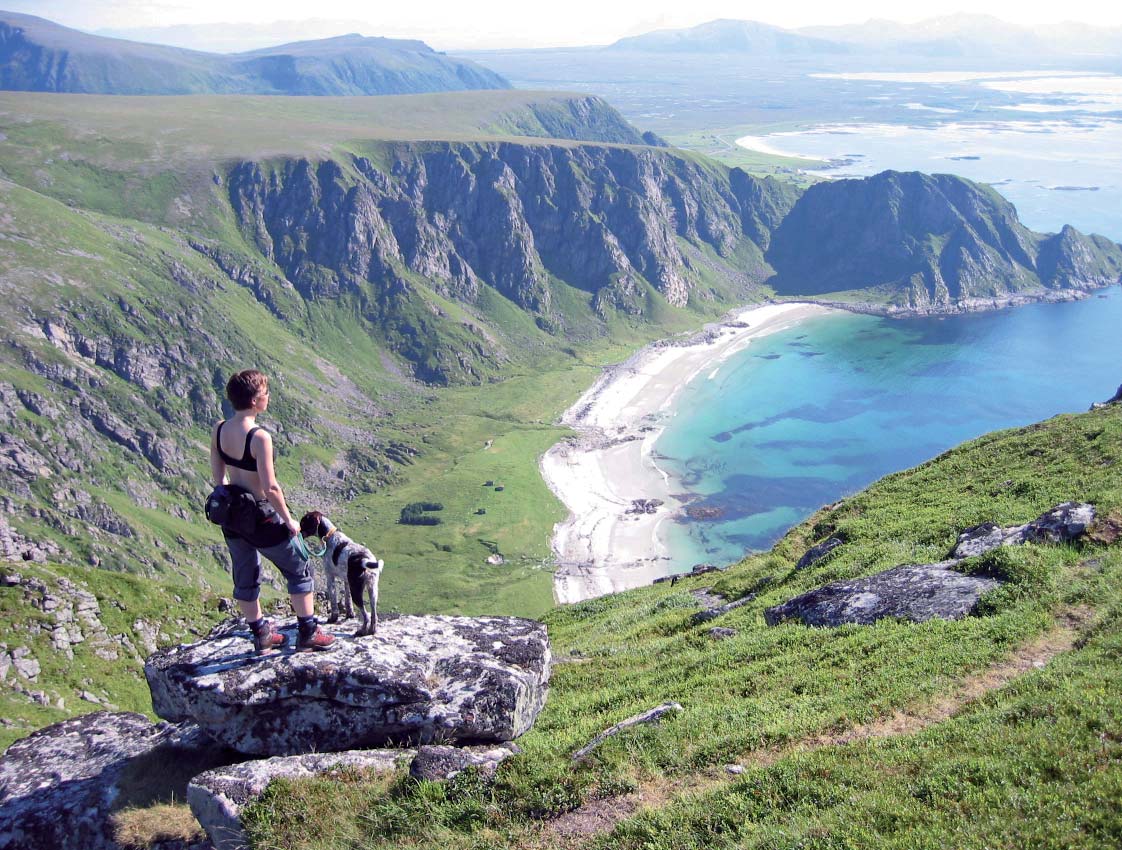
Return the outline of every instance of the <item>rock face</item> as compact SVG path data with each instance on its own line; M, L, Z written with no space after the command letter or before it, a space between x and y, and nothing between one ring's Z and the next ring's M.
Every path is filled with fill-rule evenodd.
M921 622L934 618L958 620L971 612L982 593L998 586L999 582L993 579L968 576L954 571L951 567L955 562L949 561L935 564L902 566L862 579L834 582L766 610L765 619L770 626L795 618L807 625L834 627L847 623L870 624L884 617L896 617Z
M162 748L170 760L176 753L217 747L195 724L153 724L140 714L96 712L49 726L13 744L0 759L0 849L5 850L57 850L61 848L81 848L85 850L119 850L111 831L109 816L120 794L119 781L132 762Z
M291 160L278 171L250 161L232 167L227 180L230 204L243 230L265 257L278 265L306 299L333 299L374 286L379 304L371 304L368 320L384 326L412 310L418 294L408 278L420 274L442 295L473 305L489 286L555 330L572 320L554 300L551 277L593 294L595 310L643 314L651 287L679 307L696 297L713 298L697 263L717 269L742 296L769 274L760 257L773 228L795 200L795 190L771 179L761 180L738 171L718 176L672 150L496 143L427 145L400 145L387 152L388 164L357 156L350 162ZM433 345L420 326L416 338L389 339L402 355L414 362L424 359L418 346ZM470 360L494 355L495 346L476 333L458 341ZM453 359L442 367L451 376L465 367ZM740 248L751 261L731 260ZM701 250L728 263L701 259ZM436 373L418 373L422 379L437 382Z
M892 305L883 312L942 313L998 306L1023 292L1042 297L1061 289L1087 289L1116 283L1122 275L1122 252L1118 245L1100 236L1086 236L1067 226L1058 234L1035 234L1020 223L1013 206L995 191L956 176L886 171L867 179L826 181L809 187L773 234L766 258L777 274L768 282L782 294L818 294L880 286L892 291Z
M207 771L195 777L188 786L187 799L192 811L216 850L243 850L250 844L241 822L241 815L246 806L260 796L271 781L278 778L300 778L313 776L344 768L366 771L393 771L404 765L415 754L412 749L380 749L271 758L251 761Z
M144 667L157 715L172 721L193 719L226 744L246 754L288 755L356 749L390 743L428 743L437 738L458 743L509 741L529 729L544 703L552 661L544 625L523 618L401 617L383 620L376 635L355 640L340 629L334 649L318 653L278 652L261 657L253 656L247 629L227 626L198 643L164 650L151 656ZM295 620L280 625L295 644Z

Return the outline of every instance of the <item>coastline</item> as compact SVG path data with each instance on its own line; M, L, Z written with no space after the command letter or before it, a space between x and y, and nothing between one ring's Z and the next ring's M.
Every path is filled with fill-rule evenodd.
M656 463L652 449L663 429L660 423L671 413L674 400L685 385L703 371L714 371L725 359L747 347L752 340L794 326L809 317L836 311L832 308L805 302L787 302L746 308L684 340L661 341L646 347L623 363L607 369L560 420L578 433L554 445L540 460L540 471L548 486L569 509L569 517L555 526L551 544L558 567L554 576L554 597L561 605L637 587L668 574L669 553L660 533L664 525L680 514L684 503L672 493L672 480Z

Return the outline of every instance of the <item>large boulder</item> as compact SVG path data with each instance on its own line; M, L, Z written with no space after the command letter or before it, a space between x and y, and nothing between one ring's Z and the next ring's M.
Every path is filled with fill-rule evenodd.
M247 755L288 755L367 748L389 744L502 742L527 732L545 702L552 658L545 626L535 621L510 617L403 616L382 619L377 635L354 639L339 627L335 646L326 652L300 653L287 649L258 657L253 654L247 627L225 626L198 643L166 649L151 655L144 666L156 714L171 721L192 719L218 739ZM295 619L278 625L295 642Z
M789 620L798 620L807 625L834 627L849 623L870 624L887 616L921 622L935 618L954 620L970 614L983 593L1000 584L992 578L968 576L951 569L953 560L934 564L900 566L865 578L831 583L764 611L766 623L773 625Z
M204 772L192 779L187 789L187 799L192 811L216 850L242 850L249 846L249 839L243 828L241 817L243 810L263 793L270 782L279 778L305 778L347 768L363 771L395 771L415 755L412 749L377 749L373 750L280 757L245 762Z
M140 714L95 712L48 726L12 744L0 759L0 848L8 850L55 850L78 847L84 850L118 850L110 815L128 801L125 786L135 783L138 776L148 776L152 770L165 770L177 761L200 762L199 753L213 752L212 765L230 752L218 746L193 723L177 725L155 724Z

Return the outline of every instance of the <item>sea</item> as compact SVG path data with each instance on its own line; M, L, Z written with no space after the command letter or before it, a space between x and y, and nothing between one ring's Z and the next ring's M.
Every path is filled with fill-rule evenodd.
M1114 74L958 72L910 74L821 74L890 87L894 98L912 98L898 105L915 116L915 121L887 123L827 123L798 130L739 138L738 145L763 152L805 158L807 174L829 178L866 176L888 169L954 174L991 185L1014 204L1023 223L1040 232L1058 232L1064 224L1122 242L1122 76ZM987 95L1004 94L1009 102L977 112L970 109L971 94L983 90Z
M917 465L964 441L993 430L1025 425L1060 413L1086 411L1093 402L1109 399L1122 381L1122 287L1115 286L1075 302L1030 305L990 312L941 318L888 319L840 312L812 318L789 330L754 340L749 347L684 386L654 448L659 466L669 474L679 492L695 496L691 506L710 518L676 522L665 535L672 561L668 572L682 572L699 563L732 564L750 551L766 550L789 529L820 507L859 490L884 475Z

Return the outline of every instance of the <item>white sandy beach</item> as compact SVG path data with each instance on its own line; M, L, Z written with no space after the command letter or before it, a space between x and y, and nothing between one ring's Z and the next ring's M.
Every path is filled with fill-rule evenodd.
M569 509L570 517L555 526L552 544L558 566L554 581L555 598L561 603L570 603L643 585L670 573L669 558L659 530L682 510L683 505L671 495L672 482L653 460L652 450L679 390L703 371L711 376L721 361L748 346L753 339L791 327L807 317L831 312L828 308L806 303L769 304L740 311L724 323L707 326L702 332L682 341L664 341L647 347L622 364L609 368L561 419L576 430L579 436L561 441L541 457L541 471L548 485ZM659 500L663 503L649 513L635 510L635 500Z

